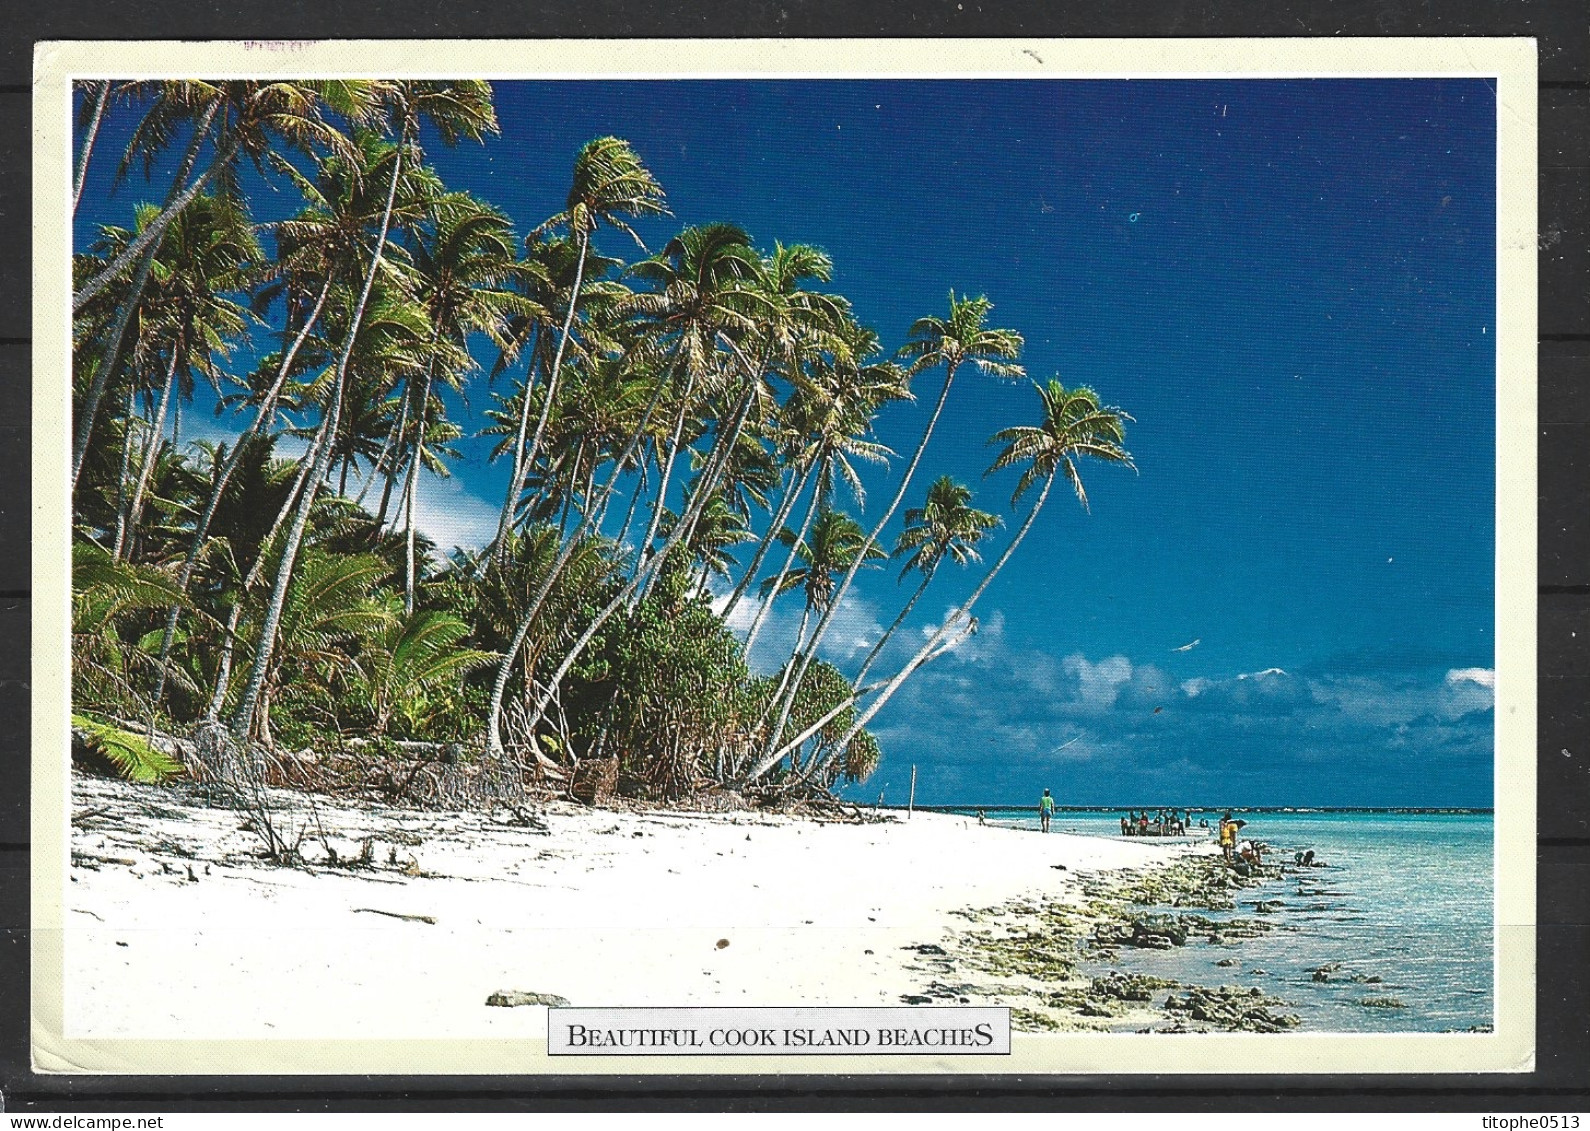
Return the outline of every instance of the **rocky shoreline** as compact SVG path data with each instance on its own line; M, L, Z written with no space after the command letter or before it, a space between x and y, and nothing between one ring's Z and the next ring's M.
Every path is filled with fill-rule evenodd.
M918 944L916 967L927 977L921 991L901 996L907 1004L992 1002L1011 1006L1013 1026L1019 1031L1280 1032L1299 1027L1301 1018L1286 1009L1288 1003L1253 985L1203 986L1131 971L1132 952L1210 945L1223 947L1289 927L1260 918L1212 917L1202 912L1235 912L1241 891L1283 877L1283 868L1271 865L1240 878L1217 857L1201 855L1153 868L1078 875L1072 890L1037 901L1023 900L959 913L970 926L947 944ZM1250 901L1259 915L1273 914L1275 901ZM1224 967L1239 965L1229 954L1213 964Z

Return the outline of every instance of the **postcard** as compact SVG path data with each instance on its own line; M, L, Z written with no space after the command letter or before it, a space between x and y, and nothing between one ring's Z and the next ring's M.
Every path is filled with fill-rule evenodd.
M1241 1073L1529 1071L1534 1053L1535 48L1530 40L1349 40L46 43L35 54L34 1059L38 1071L122 1073Z

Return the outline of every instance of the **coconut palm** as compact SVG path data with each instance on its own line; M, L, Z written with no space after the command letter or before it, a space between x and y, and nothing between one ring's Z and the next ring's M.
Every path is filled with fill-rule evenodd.
M269 666L274 638L301 541L319 487L329 466L331 452L330 437L335 435L351 351L383 261L405 164L418 167L418 154L406 163L405 153L415 142L421 120L426 119L449 144L463 136L477 139L497 126L491 109L489 85L471 82L405 82L393 84L387 93L398 136L384 208L371 257L336 366L335 375L323 425L325 436L314 448L308 476L284 548L249 679L230 726L237 741L245 741L252 726L255 706Z
M194 376L201 376L219 393L222 377L216 361L229 355L248 325L248 310L226 295L244 286L247 271L257 262L261 250L246 219L222 197L202 196L167 228L156 255L150 300L160 312L158 321L139 334L145 345L154 345L167 358L165 383L151 426L136 484L128 497L125 515L112 555L125 558L134 542L150 474L165 431L165 420L174 390L186 399L192 397Z
M75 216L82 194L89 161L112 89L112 82L103 81L79 84L83 97L79 114L79 124L85 126L85 132L75 167L73 191L73 215Z
M346 152L348 138L325 117L328 107L353 122L364 121L374 109L377 84L355 81L312 82L308 83L241 81L224 82L172 81L149 84L154 93L152 106L134 130L118 170L118 182L140 160L147 176L160 153L187 129L189 141L164 202L141 232L77 286L73 300L74 315L86 309L96 296L132 266L132 279L78 418L74 437L73 484L75 488L105 389L113 382L119 362L123 338L147 281L157 243L167 226L214 181L231 200L240 200L233 163L242 154L261 166L278 143L300 151ZM203 173L191 175L206 144L213 144L213 156Z
M815 484L797 539L803 539L819 506L832 500L838 482L844 481L858 505L865 505L866 495L855 460L882 465L894 454L888 447L864 438L870 431L877 411L886 403L910 397L901 372L891 363L865 362L877 350L877 338L870 330L852 324L846 332L850 339L848 361L838 364L819 358L809 368L784 408L784 424L790 431L786 446L794 469L804 468L774 520L776 534L807 484ZM764 539L724 612L727 616L754 576L771 541ZM758 609L746 637L747 653L752 648L770 607L765 601ZM780 576L794 565L792 553L781 567ZM775 582L773 592L781 591L781 582Z
M439 377L454 388L474 363L466 344L470 333L481 332L502 350L508 347L506 332L510 317L528 315L530 304L500 286L515 272L513 235L510 221L502 213L465 193L451 193L434 203L435 223L413 240L411 248L417 280L417 301L424 307L431 326L431 346L421 381L413 398L414 442L404 494L406 560L404 614L413 615L416 583L414 519L426 441L432 418L432 384Z
M943 410L956 375L962 366L970 365L986 375L1013 379L1025 372L1013 360L1019 356L1024 341L1018 332L985 325L993 304L985 297L958 299L951 290L947 317L929 316L914 322L900 356L911 359L910 376L941 366L946 370L943 385L916 449L906 467L893 498L868 535L867 545L876 543L903 500ZM802 677L831 623L833 615L853 581L860 558L839 584L838 598L817 624L789 694L791 698L798 692ZM778 744L784 727L776 726L769 738L769 754Z
M968 598L950 614L916 654L858 716L841 746L869 722L913 672L929 659L951 633L974 625L970 614L978 600L1008 562L1033 525L1057 477L1063 477L1072 486L1084 510L1090 509L1077 463L1084 457L1134 467L1130 453L1124 447L1125 424L1133 419L1120 409L1102 405L1096 393L1086 386L1066 389L1056 377L1043 386L1033 383L1041 401L1041 423L1003 429L990 440L1005 446L989 469L989 474L1019 465L1023 468L1011 500L1014 507L1033 486L1041 484L1039 493L1017 533Z
M649 402L597 499L589 504L559 559L543 582L544 592L532 601L499 665L487 717L487 744L494 756L502 753L500 718L510 673L545 596L556 583L566 557L583 541L646 435L656 408L671 385L675 369L684 368L686 377L679 395L681 409L670 437L670 464L697 379L716 363L715 334L723 327L749 328L749 319L743 312L745 284L753 278L759 263L742 230L729 225L712 225L690 229L671 239L661 252L630 269L655 289L628 300L647 332L641 359L667 351L670 360L658 379ZM564 672L610 614L623 604L649 573L638 568L631 584L602 611L565 661ZM666 503L666 479L659 486L648 542L642 544L643 555ZM537 720L556 686L553 682L532 714ZM685 532L682 525L669 536L675 540Z
M976 545L1001 522L998 517L970 506L972 490L947 476L941 476L930 485L923 508L907 508L904 518L905 526L898 539L892 556L907 558L899 576L902 581L913 570L921 574L921 580L908 601L868 655L855 679L857 686L863 684L873 664L891 637L908 616L945 560L961 565L980 560Z
M592 235L603 223L627 233L645 250L645 245L623 217L636 218L668 214L664 191L627 141L614 137L602 137L586 143L575 157L571 187L564 210L542 224L537 233L557 227L566 227L578 248L575 273L543 400L547 410L556 402L561 372L582 290ZM533 466L546 415L546 410L520 466Z

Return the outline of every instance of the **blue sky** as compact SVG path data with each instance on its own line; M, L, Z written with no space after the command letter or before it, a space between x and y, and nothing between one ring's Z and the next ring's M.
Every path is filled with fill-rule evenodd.
M1468 80L496 83L500 138L431 155L446 180L496 202L524 231L561 207L575 150L601 133L628 138L667 190L675 218L640 228L654 248L682 224L732 219L766 249L776 241L818 244L836 261L834 285L892 350L917 316L944 311L949 288L993 300L992 322L1024 333L1029 375L1091 385L1135 418L1127 439L1140 471L1085 467L1092 513L1056 492L1016 557L979 604L979 636L922 671L874 721L887 762L857 796L901 801L914 762L920 802L1024 802L1047 786L1066 804L1490 804L1493 710L1495 103L1492 83ZM907 504L938 474L960 477L1014 530L1010 475L983 479L994 430L1034 418L1032 387L962 375ZM428 527L445 541L488 535L507 469L484 465L485 443L464 442L455 480L422 494ZM831 651L841 663L889 621L910 592L883 569L863 576ZM908 454L940 387L937 373L921 378L917 403L886 410L877 438ZM136 180L101 204L109 157L94 168L78 230L125 213L146 188ZM975 584L977 571L946 571L919 605L918 633ZM799 615L792 596L758 647L758 661L775 665ZM893 494L888 472L868 481L874 509ZM456 412L468 429L486 401L478 395ZM603 249L632 259L634 246L606 237Z

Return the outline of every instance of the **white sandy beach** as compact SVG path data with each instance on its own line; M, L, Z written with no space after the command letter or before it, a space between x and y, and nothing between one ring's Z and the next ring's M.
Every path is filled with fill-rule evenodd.
M170 790L78 777L74 782L73 863L65 903L65 1035L80 1038L531 1037L545 1035L544 1009L488 1007L488 995L513 991L559 996L574 1005L895 1005L931 978L910 946L947 941L967 924L956 912L1041 896L1073 898L1079 873L1162 864L1200 847L982 827L965 818L920 813L896 824L836 824L754 814L637 814L554 803L542 811L548 832L493 823L484 815L359 808L318 800L319 822L340 858L357 857L363 839L374 839L374 868L327 868L318 828L304 846L308 870L266 865L239 812L191 806ZM283 795L298 821L309 816L302 799Z

